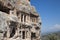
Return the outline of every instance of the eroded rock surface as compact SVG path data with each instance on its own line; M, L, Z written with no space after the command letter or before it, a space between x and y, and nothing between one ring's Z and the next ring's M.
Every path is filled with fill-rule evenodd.
M35 8L35 7L30 4L30 0L0 0L0 40L40 40L40 31L41 27L40 29L41 25L41 20Z

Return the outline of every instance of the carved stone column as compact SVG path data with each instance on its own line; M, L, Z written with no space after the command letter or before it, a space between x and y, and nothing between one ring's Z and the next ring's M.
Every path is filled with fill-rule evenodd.
M24 14L23 16L23 24L24 22Z
M19 18L19 22L21 22L21 12L19 15L20 20Z

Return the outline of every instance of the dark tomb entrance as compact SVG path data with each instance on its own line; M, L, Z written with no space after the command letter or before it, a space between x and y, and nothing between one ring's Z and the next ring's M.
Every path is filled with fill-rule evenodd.
M10 28L10 38L14 36L16 32L17 28L17 23L12 21L11 21L9 26Z

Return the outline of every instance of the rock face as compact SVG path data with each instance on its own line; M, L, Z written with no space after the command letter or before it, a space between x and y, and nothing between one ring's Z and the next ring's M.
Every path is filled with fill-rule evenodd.
M0 0L0 40L40 40L40 30L41 24L41 20L37 12L36 11L35 7L30 5L30 0Z

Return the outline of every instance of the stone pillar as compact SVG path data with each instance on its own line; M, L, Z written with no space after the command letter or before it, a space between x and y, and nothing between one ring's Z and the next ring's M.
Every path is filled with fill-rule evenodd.
M26 17L26 22L29 23L30 23L30 16L28 14Z
M29 23L31 23L30 16L29 14Z
M19 22L21 22L21 12L19 15L20 20L19 18Z
M14 9L13 13L14 11L14 15L16 15L16 9Z
M10 35L10 29L8 25L7 30L7 40L9 39Z
M22 38L22 29L21 31L21 40Z
M9 13L11 16L13 11L11 10L10 10Z
M29 31L27 31L27 40L31 40L31 32Z
M21 38L19 39L22 39L22 29L21 32L21 36L20 34Z
M24 14L23 16L23 24L24 22Z
M27 39L26 36L26 30L25 33L25 39Z
M20 24L18 24L17 29L17 35L20 36L19 33L20 29L19 31Z

